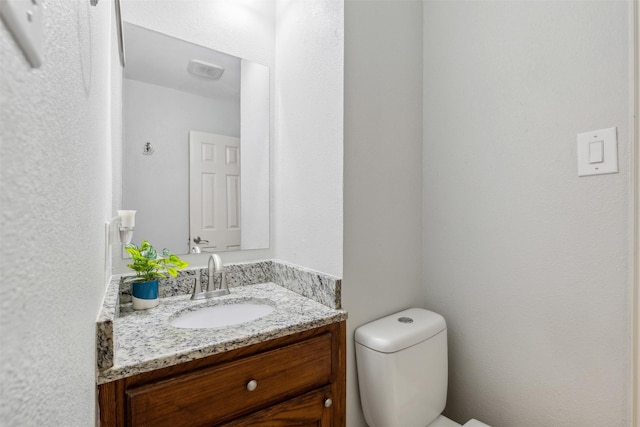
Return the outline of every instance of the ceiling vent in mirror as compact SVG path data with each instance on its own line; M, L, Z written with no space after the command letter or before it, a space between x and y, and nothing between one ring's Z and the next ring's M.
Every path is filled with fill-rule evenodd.
M206 78L211 79L219 79L224 72L224 68L217 65L198 60L191 59L189 63L187 68L189 72L195 75Z

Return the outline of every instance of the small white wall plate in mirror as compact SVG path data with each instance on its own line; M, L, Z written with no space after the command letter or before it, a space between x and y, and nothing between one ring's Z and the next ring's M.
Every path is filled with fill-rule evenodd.
M583 133L577 135L577 148L578 176L585 176L603 174L618 173L618 163L617 140L616 127Z

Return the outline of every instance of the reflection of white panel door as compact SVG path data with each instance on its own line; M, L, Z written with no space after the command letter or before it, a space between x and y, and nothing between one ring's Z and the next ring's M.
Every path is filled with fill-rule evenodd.
M190 233L190 251L195 246L194 239L199 238L203 241L208 241L197 245L204 251L240 250L240 142L239 138L194 131L190 131L189 135L190 151L190 185L190 219L189 223Z

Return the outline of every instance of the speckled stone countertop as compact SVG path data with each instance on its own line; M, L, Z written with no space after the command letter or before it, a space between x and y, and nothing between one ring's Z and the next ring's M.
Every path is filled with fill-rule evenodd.
M97 383L102 384L140 373L177 364L329 324L345 320L348 316L345 311L329 307L272 282L232 287L230 295L204 300L191 300L189 295L178 295L160 299L160 305L152 309L120 313L118 297L118 280L114 279L107 290L103 310L97 324L98 344L98 360ZM239 302L265 303L276 307L272 313L250 322L218 328L200 329L184 329L171 326L170 321L181 313L205 306L236 303ZM105 360L111 360L108 365L101 367Z

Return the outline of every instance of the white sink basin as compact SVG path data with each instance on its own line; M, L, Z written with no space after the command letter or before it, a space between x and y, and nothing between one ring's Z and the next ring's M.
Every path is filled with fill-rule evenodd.
M267 315L274 311L274 307L268 304L251 302L243 302L223 305L207 306L194 310L190 310L180 314L169 322L172 326L180 328L215 328L233 325L252 321Z

